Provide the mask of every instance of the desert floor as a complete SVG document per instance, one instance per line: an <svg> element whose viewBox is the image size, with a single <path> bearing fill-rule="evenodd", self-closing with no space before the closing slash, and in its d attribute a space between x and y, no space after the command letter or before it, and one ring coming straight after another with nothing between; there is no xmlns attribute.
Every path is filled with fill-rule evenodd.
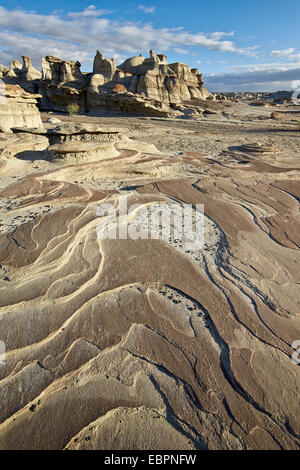
<svg viewBox="0 0 300 470"><path fill-rule="evenodd" d="M222 105L218 113L195 119L168 119L137 117L113 117L67 116L43 113L43 121L55 117L65 122L93 123L108 129L117 129L130 138L116 144L116 155L85 164L51 161L47 150L23 151L0 163L0 338L6 345L6 364L0 364L0 449L300 449L300 368L293 359L295 341L300 341L300 214L300 132L297 122L300 118L298 107L284 105L273 108L236 103ZM156 240L102 239L97 235L101 218L97 210L103 202L116 208L118 229L138 220L139 211L158 203L182 208L185 203L191 205L196 229L196 204L204 204L204 244L200 249L188 248L183 240L172 235ZM128 219L120 214L120 196L127 196L128 207L136 203L138 209ZM239 147L257 142L270 145L270 151L252 152ZM273 110L281 113L279 120L269 118Z"/></svg>

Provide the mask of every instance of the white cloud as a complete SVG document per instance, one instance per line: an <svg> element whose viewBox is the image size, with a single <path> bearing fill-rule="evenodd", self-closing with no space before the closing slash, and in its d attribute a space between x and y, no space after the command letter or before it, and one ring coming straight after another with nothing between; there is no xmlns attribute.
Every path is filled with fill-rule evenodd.
<svg viewBox="0 0 300 470"><path fill-rule="evenodd" d="M295 49L293 48L288 48L290 49L274 50L270 53L270 56L275 57L282 57L287 56L294 53L295 51Z"/></svg>
<svg viewBox="0 0 300 470"><path fill-rule="evenodd" d="M87 8L80 12L70 12L66 15L69 16L71 18L90 17L97 17L102 16L106 14L109 14L113 12L112 10L98 9L97 9L95 5L91 5L87 7Z"/></svg>
<svg viewBox="0 0 300 470"><path fill-rule="evenodd" d="M292 69L294 69L296 64L292 62L291 63L275 62L276 63L256 64L231 65L227 67L227 70L234 73L253 72L263 72L284 71Z"/></svg>
<svg viewBox="0 0 300 470"><path fill-rule="evenodd" d="M173 28L156 28L150 24L143 24L142 22L120 21L103 16L108 11L97 9L93 4L80 12L72 12L65 14L60 11L45 15L19 9L9 10L0 6L0 62L8 63L9 61L22 55L31 55L34 64L39 67L41 57L47 54L80 61L90 70L90 64L96 49L100 49L107 56L115 56L120 57L142 53L146 53L150 49L154 49L158 53L166 53L175 49L184 51L190 47L197 51L201 48L235 54L253 55L253 48L240 48L232 41L220 39L224 36L232 36L234 32L226 33L219 32L208 34L200 32L195 34L185 31L183 27Z"/></svg>
<svg viewBox="0 0 300 470"><path fill-rule="evenodd" d="M174 48L174 52L176 52L178 54L188 54L189 51L185 49L181 48Z"/></svg>
<svg viewBox="0 0 300 470"><path fill-rule="evenodd" d="M91 65L96 49L100 49L107 57L115 57L118 64L130 55L134 55L154 49L158 53L175 52L180 55L189 52L193 55L198 55L200 48L216 51L254 57L258 46L243 48L238 46L233 40L234 32L191 33L182 27L172 28L157 28L152 25L141 22L125 21L116 20L107 16L109 12L91 5L82 11L65 13L60 10L47 15L40 14L19 9L9 10L0 6L0 63L8 64L12 60L23 55L31 56L35 66L40 67L41 56L52 55L69 60L79 60L83 65L83 70L91 70ZM300 54L293 48L272 51L273 57L278 57L278 62L267 64L235 65L227 68L228 74L207 74L206 83L211 90L274 90L282 88L291 89L291 81L300 79ZM196 63L201 65L201 60Z"/></svg>
<svg viewBox="0 0 300 470"><path fill-rule="evenodd" d="M231 37L235 35L235 32L233 31L229 32L215 32L210 35L212 39L218 40L222 38L223 37L228 36L226 37Z"/></svg>
<svg viewBox="0 0 300 470"><path fill-rule="evenodd" d="M294 54L287 56L287 60L294 61L300 64L300 53L295 53L297 54Z"/></svg>
<svg viewBox="0 0 300 470"><path fill-rule="evenodd" d="M295 64L290 64L286 65L280 64L262 64L258 65L247 65L231 67L231 73L227 73L209 74L205 75L205 82L210 91L266 91L291 90L292 88L293 81L300 79L300 67L295 69Z"/></svg>
<svg viewBox="0 0 300 470"><path fill-rule="evenodd" d="M140 10L144 11L144 13L151 14L155 12L156 7L152 6L139 5L138 8Z"/></svg>

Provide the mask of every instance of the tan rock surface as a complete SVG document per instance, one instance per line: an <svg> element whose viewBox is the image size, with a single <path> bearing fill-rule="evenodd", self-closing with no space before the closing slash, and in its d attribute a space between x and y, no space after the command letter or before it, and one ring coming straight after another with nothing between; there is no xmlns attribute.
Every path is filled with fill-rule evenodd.
<svg viewBox="0 0 300 470"><path fill-rule="evenodd" d="M36 105L37 101L36 99L41 97L41 95L28 93L19 86L6 84L3 92L4 96L0 103L0 126L6 133L13 127L20 127L24 128L29 127L42 127L42 123L39 111Z"/></svg>
<svg viewBox="0 0 300 470"><path fill-rule="evenodd" d="M299 395L300 369L292 360L293 342L300 339L299 306L299 196L299 132L293 121L296 112L287 106L281 106L282 120L265 119L257 119L265 109L251 109L243 103L235 103L231 109L235 117L215 116L197 121L163 119L60 117L63 122L82 126L93 125L104 131L114 128L131 139L110 143L117 153L98 161L74 164L44 160L40 158L9 158L1 168L0 299L0 339L6 343L6 365L0 365L0 389L3 395L0 430L1 449L230 449L300 449ZM127 219L121 216L119 196L127 196L129 207L134 204L141 209L158 204L204 204L205 242L201 250L187 249L182 241L171 234L165 240L99 239L99 204L113 204L116 209L117 227L133 227L138 220L138 210ZM78 141L61 145L83 145ZM99 144L84 142L85 146Z"/></svg>
<svg viewBox="0 0 300 470"><path fill-rule="evenodd" d="M26 133L22 133L14 134L10 133L8 134L2 133L0 136L0 146L1 158L6 157L13 156L22 152L27 151L32 151L45 150L49 147L49 142L47 138L43 136Z"/></svg>
<svg viewBox="0 0 300 470"><path fill-rule="evenodd" d="M101 142L91 142L87 141L83 142L77 141L71 141L65 142L52 145L49 147L49 151L52 156L52 159L62 159L67 161L70 163L77 163L81 164L85 162L94 161L98 161L107 158L109 159L119 154L115 147L113 143L100 141Z"/></svg>
<svg viewBox="0 0 300 470"><path fill-rule="evenodd" d="M145 408L119 408L110 412L83 430L75 437L70 442L66 447L69 450L106 450L104 449L118 450L120 447L128 450L163 450L167 448L171 450L192 450L196 448L191 441L169 424L165 416L156 411ZM151 428L151 433L148 432Z"/></svg>

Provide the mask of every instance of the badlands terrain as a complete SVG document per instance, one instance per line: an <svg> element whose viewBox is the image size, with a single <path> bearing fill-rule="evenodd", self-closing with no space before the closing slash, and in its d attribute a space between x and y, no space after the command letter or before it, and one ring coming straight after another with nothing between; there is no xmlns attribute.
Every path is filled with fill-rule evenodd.
<svg viewBox="0 0 300 470"><path fill-rule="evenodd" d="M299 109L295 105L255 106L252 102L215 101L206 104L206 112L187 117L70 116L44 112L31 129L0 133L0 338L6 345L5 364L0 364L0 449L235 449L300 449L300 369L292 359L294 342L300 339L300 246L299 215L300 181ZM101 240L96 236L100 219L96 210L102 202L113 204L118 212L119 195L128 196L128 203L148 207L158 202L169 204L204 204L205 242L201 250L187 250L182 242L171 237L167 240ZM34 99L22 94L23 101Z"/></svg>

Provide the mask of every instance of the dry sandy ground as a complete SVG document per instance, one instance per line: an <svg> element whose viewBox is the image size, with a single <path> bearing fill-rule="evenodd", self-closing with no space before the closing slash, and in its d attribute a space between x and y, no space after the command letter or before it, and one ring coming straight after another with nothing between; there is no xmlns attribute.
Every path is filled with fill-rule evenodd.
<svg viewBox="0 0 300 470"><path fill-rule="evenodd" d="M0 338L6 345L6 365L0 365L1 420L0 429L0 449L298 449L300 445L300 415L299 411L300 369L292 360L294 341L300 340L300 237L299 233L300 163L300 135L296 122L300 115L295 107L280 106L281 121L270 120L271 109L236 103L219 114L196 120L177 120L118 117L100 118L55 116L65 121L95 122L105 128L117 128L132 140L117 144L118 156L82 165L59 164L47 160L47 151L23 152L0 162L1 219L0 224ZM205 244L200 250L187 249L184 243L171 235L163 240L102 240L97 237L98 222L97 207L104 201L116 207L118 226L130 223L118 213L120 195L128 197L128 205L138 204L140 208L151 207L154 203L177 204L204 204ZM253 142L273 145L278 153L252 154L239 150L240 145Z"/></svg>

